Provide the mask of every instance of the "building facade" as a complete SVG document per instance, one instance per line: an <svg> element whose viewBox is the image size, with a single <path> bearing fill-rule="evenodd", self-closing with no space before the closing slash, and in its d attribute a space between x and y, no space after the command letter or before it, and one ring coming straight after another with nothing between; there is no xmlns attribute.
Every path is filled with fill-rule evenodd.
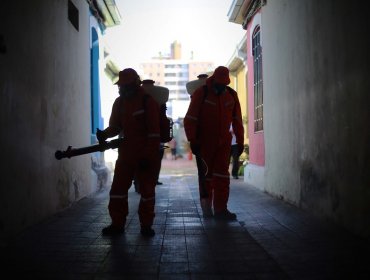
<svg viewBox="0 0 370 280"><path fill-rule="evenodd" d="M169 90L169 100L167 104L168 109L167 113L175 120L180 119L184 117L189 104L189 95L186 89L186 83L197 78L198 74L206 73L213 69L214 66L212 62L204 61L195 61L191 59L182 59L181 54L181 44L175 40L171 45L171 50L169 55L161 55L154 57L149 61L140 64L140 70L143 74L143 79L151 79L155 81L156 85L167 87Z"/></svg>
<svg viewBox="0 0 370 280"><path fill-rule="evenodd" d="M297 206L321 218L328 218L357 234L370 237L370 195L369 191L370 181L369 173L370 135L367 128L370 120L369 111L370 104L369 97L370 86L368 76L370 68L368 29L370 19L367 10L359 7L357 3L345 0L309 1L234 0L229 12L229 20L238 24L246 30L247 41L248 91L250 155L250 161L245 170L245 181L260 189Z"/></svg>
<svg viewBox="0 0 370 280"><path fill-rule="evenodd" d="M247 75L248 71L247 60L247 43L245 35L237 45L235 51L226 65L230 72L230 85L238 94L238 98L240 103L243 123L244 129L244 143L249 146L248 127L248 112Z"/></svg>
<svg viewBox="0 0 370 280"><path fill-rule="evenodd" d="M6 238L62 210L98 189L98 179L99 155L92 154L69 159L57 160L54 153L58 150L64 150L70 145L75 148L91 145L95 140L94 134L96 127L102 125L100 89L100 77L104 70L102 63L103 47L100 41L105 29L118 23L119 15L113 0L83 1L72 0L64 1L41 1L23 1L21 10L18 3L13 1L3 2L0 11L0 33L2 40L2 50L0 54L0 100L2 129L7 132L0 138L0 145L5 148L1 156L6 160L1 172L2 186L0 200L1 209L0 214L0 238Z"/></svg>

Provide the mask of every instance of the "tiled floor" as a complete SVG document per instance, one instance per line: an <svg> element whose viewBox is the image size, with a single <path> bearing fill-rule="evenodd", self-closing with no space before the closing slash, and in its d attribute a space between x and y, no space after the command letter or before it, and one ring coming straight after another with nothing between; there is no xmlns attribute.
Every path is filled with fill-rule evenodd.
<svg viewBox="0 0 370 280"><path fill-rule="evenodd" d="M1 261L3 274L7 272L12 276L4 279L15 279L19 277L32 279L233 279L370 279L369 250L364 241L354 237L334 225L320 221L293 207L245 184L242 179L236 180L231 179L231 194L228 207L239 216L236 222L222 222L201 218L194 164L187 160L164 160L162 166L161 180L164 184L157 187L156 199L155 238L143 238L139 233L137 210L139 196L132 187L129 194L130 210L126 231L122 236L114 238L103 237L100 230L111 222L107 212L108 190L96 194L79 202L71 208L24 232L9 244L8 248L2 248Z"/></svg>

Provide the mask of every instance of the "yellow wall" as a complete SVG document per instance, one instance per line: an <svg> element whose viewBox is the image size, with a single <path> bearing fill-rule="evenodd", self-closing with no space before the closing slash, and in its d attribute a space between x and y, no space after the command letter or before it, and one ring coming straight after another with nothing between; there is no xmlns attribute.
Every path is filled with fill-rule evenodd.
<svg viewBox="0 0 370 280"><path fill-rule="evenodd" d="M229 73L231 74L231 82L229 86L233 88L233 89L237 91L239 100L240 102L243 121L244 127L245 137L244 135L245 144L249 144L248 131L248 121L246 124L243 120L247 120L248 112L248 105L247 92L246 79L247 69L242 64L240 67L233 72Z"/></svg>

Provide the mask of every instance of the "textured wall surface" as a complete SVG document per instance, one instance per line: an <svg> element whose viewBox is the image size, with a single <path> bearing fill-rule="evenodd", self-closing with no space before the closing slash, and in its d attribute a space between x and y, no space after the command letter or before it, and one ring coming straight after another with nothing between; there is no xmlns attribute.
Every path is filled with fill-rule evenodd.
<svg viewBox="0 0 370 280"><path fill-rule="evenodd" d="M367 237L370 233L370 221L369 145L370 141L369 130L369 94L370 90L369 81L370 66L369 53L369 12L355 1L306 1L286 0L284 1L267 1L267 5L262 8L262 28L264 95L264 118L266 161L265 169L266 181L266 190L322 217L329 217L353 231Z"/></svg>
<svg viewBox="0 0 370 280"><path fill-rule="evenodd" d="M69 144L75 147L90 145L90 85L89 20L88 7L86 1L74 1L79 13L79 32L75 29L68 19L68 1L22 1L21 8L18 1L4 1L0 10L0 33L4 38L7 53L0 53L0 113L2 158L0 200L0 233L1 237L13 234L63 209L91 192L91 157L85 156L58 161L53 157L56 150L65 150Z"/></svg>

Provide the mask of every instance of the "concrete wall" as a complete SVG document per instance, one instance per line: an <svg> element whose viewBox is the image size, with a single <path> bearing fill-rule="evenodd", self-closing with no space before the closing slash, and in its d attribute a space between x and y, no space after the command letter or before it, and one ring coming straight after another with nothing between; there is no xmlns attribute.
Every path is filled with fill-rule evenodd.
<svg viewBox="0 0 370 280"><path fill-rule="evenodd" d="M91 160L88 155L59 161L54 158L55 151L59 149L64 150L69 145L76 147L90 145L90 80L89 19L87 1L73 1L79 12L79 32L74 28L68 19L68 0L38 1L3 1L0 11L0 32L4 37L7 52L0 54L0 116L1 128L0 147L2 147L1 157L0 222L0 237L7 237L63 209L91 192Z"/></svg>
<svg viewBox="0 0 370 280"><path fill-rule="evenodd" d="M245 66L243 66L238 70L236 81L237 79L237 90L238 96L240 103L244 127L244 138L245 144L249 144L248 131L248 122L244 123L244 120L248 121L248 101L247 97L248 97L247 93L246 80L246 75L247 71Z"/></svg>
<svg viewBox="0 0 370 280"><path fill-rule="evenodd" d="M252 36L253 32L256 27L261 25L261 16L258 12L253 19L248 25L247 32L247 46L250 46L247 50L247 65L248 69L247 74L248 83L247 81L248 93L248 121L249 119L248 133L250 146L249 165L255 165L262 168L265 164L265 154L264 131L255 132L254 129L254 69L253 64L254 62L252 54ZM251 181L245 181L254 185L253 174L250 174ZM263 188L263 184L258 186L259 188ZM247 166L246 169L250 168L252 166ZM262 52L262 56L264 55ZM257 169L260 170L260 168Z"/></svg>
<svg viewBox="0 0 370 280"><path fill-rule="evenodd" d="M262 9L261 20L263 56L264 94L264 125L266 156L265 168L266 190L270 193L289 201L322 217L329 217L353 231L364 236L370 236L370 214L369 145L370 141L369 128L369 94L370 90L369 81L370 66L369 53L369 12L357 1L333 0L314 0L308 1L298 0L269 1Z"/></svg>
<svg viewBox="0 0 370 280"><path fill-rule="evenodd" d="M265 149L264 130L256 132L254 130L254 66L254 59L252 53L252 34L256 27L261 26L261 13L257 12L249 23L247 27L247 65L248 69L247 73L248 111L248 124L249 152L249 162L244 169L244 182L245 182L261 190L265 190ZM262 49L263 47L263 42L261 41Z"/></svg>

